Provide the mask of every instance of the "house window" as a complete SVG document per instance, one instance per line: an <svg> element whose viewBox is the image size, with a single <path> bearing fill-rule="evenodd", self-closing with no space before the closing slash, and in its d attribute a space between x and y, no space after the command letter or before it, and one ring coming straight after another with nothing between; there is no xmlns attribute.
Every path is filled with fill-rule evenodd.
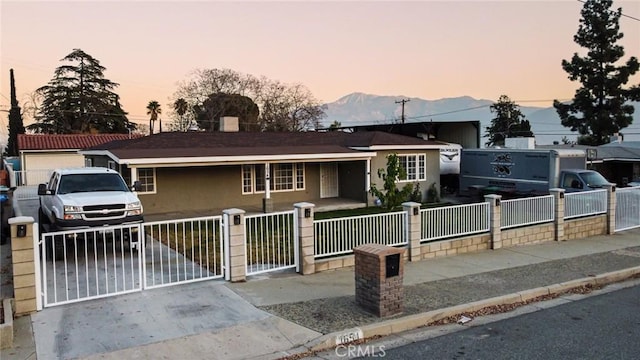
<svg viewBox="0 0 640 360"><path fill-rule="evenodd" d="M92 167L93 165L93 159L91 158L85 158L85 167Z"/></svg>
<svg viewBox="0 0 640 360"><path fill-rule="evenodd" d="M138 179L140 182L141 188L140 193L156 193L155 184L155 168L137 168L138 175Z"/></svg>
<svg viewBox="0 0 640 360"><path fill-rule="evenodd" d="M278 163L270 165L270 190L275 191L285 191L304 190L305 186L304 181L304 164L300 163ZM265 191L265 165L243 165L242 170L242 174L243 194L260 193Z"/></svg>
<svg viewBox="0 0 640 360"><path fill-rule="evenodd" d="M242 191L243 194L249 194L253 192L253 166L249 165L243 165L242 168L242 180L243 184Z"/></svg>
<svg viewBox="0 0 640 360"><path fill-rule="evenodd" d="M417 181L426 180L426 154L416 154L414 155L398 155L399 164L406 170L407 177L398 181Z"/></svg>
<svg viewBox="0 0 640 360"><path fill-rule="evenodd" d="M273 168L273 172L272 183L271 188L276 191L289 190L293 190L294 183L293 182L293 170L294 164L289 163L287 164L274 164Z"/></svg>
<svg viewBox="0 0 640 360"><path fill-rule="evenodd" d="M304 164L302 163L297 163L296 166L296 190L303 190L305 189L304 176Z"/></svg>

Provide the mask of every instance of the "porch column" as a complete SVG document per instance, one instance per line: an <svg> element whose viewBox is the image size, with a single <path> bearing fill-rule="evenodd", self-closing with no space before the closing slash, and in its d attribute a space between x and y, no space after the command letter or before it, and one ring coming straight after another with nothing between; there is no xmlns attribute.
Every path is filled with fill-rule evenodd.
<svg viewBox="0 0 640 360"><path fill-rule="evenodd" d="M265 165L265 196L263 199L263 212L266 213L273 212L273 201L270 196L270 181L271 183L270 174L270 163L266 162Z"/></svg>
<svg viewBox="0 0 640 360"><path fill-rule="evenodd" d="M406 202L402 204L404 210L407 214L408 223L407 224L407 229L409 256L409 261L417 261L421 260L421 245L420 241L421 237L421 224L420 203L414 202Z"/></svg>
<svg viewBox="0 0 640 360"><path fill-rule="evenodd" d="M223 215L225 219L224 224L225 237L228 245L225 245L225 249L228 251L225 278L233 282L242 282L246 281L246 262L245 225L244 216L246 211L239 209L234 208L223 210Z"/></svg>
<svg viewBox="0 0 640 360"><path fill-rule="evenodd" d="M565 189L559 188L550 189L550 193L554 196L554 204L555 208L554 215L554 241L564 241L565 239L564 225L565 209Z"/></svg>
<svg viewBox="0 0 640 360"><path fill-rule="evenodd" d="M610 235L615 233L616 215L616 184L604 185L607 190L607 225L606 234Z"/></svg>
<svg viewBox="0 0 640 360"><path fill-rule="evenodd" d="M129 168L131 177L131 184L126 184L129 186L133 185L138 179L137 167L131 167L133 168Z"/></svg>
<svg viewBox="0 0 640 360"><path fill-rule="evenodd" d="M298 223L298 239L296 239L299 243L298 249L299 273L306 275L315 273L315 252L314 229L313 221L314 219L314 204L306 202L294 203L294 206Z"/></svg>
<svg viewBox="0 0 640 360"><path fill-rule="evenodd" d="M490 203L490 210L489 208L490 216L490 223L491 245L491 249L497 249L502 248L501 229L501 195L489 194L484 197L486 202Z"/></svg>
<svg viewBox="0 0 640 360"><path fill-rule="evenodd" d="M35 262L34 249L37 240L34 234L34 218L26 216L21 216L8 219L11 229L11 238L13 273L13 281L15 304L15 311L16 315L26 315L41 309L42 307L38 296L39 292L39 263Z"/></svg>

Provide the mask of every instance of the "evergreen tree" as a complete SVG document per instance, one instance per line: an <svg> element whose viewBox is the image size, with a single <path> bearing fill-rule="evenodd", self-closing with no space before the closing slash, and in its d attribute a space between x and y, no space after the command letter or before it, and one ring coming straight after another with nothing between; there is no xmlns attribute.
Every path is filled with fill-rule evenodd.
<svg viewBox="0 0 640 360"><path fill-rule="evenodd" d="M10 75L11 107L9 113L9 134L8 143L6 151L7 156L18 156L19 154L18 144L17 140L18 134L25 134L25 129L22 117L21 110L18 104L16 93L15 81L13 69L10 69Z"/></svg>
<svg viewBox="0 0 640 360"><path fill-rule="evenodd" d="M48 84L36 90L44 98L36 118L36 122L27 128L37 133L65 134L74 133L125 133L135 129L136 125L128 120L119 102L119 96L112 91L119 85L107 79L103 75L105 67L101 66L98 60L79 49L74 49L72 53L64 57L61 61L68 63L57 68L53 77Z"/></svg>
<svg viewBox="0 0 640 360"><path fill-rule="evenodd" d="M615 11L611 10L612 0L586 0L581 12L582 16L578 30L574 38L575 43L588 50L585 57L574 53L571 61L563 60L562 67L569 75L569 79L573 81L579 80L583 86L576 90L573 101L568 103L561 103L555 99L554 106L564 126L580 133L579 143L587 145L599 145L609 142L609 136L632 124L634 107L627 102L640 100L640 85L632 86L626 89L622 88L639 69L638 59L632 55L624 65L616 66L624 55L624 48L616 43L624 36L619 30L619 20L623 11L619 8Z"/></svg>
<svg viewBox="0 0 640 360"><path fill-rule="evenodd" d="M494 119L491 120L491 125L485 129L487 135L483 136L489 138L485 144L487 147L492 146L504 146L506 137L529 137L533 136L529 122L521 112L518 105L511 101L509 97L505 95L501 95L497 103L490 106L490 111L496 114Z"/></svg>

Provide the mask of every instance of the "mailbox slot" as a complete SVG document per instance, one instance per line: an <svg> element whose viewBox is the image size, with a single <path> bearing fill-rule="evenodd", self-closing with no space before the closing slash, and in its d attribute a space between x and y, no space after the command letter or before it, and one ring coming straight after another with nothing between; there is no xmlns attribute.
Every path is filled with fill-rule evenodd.
<svg viewBox="0 0 640 360"><path fill-rule="evenodd" d="M388 255L385 257L386 273L386 278L394 277L399 275L400 259L400 254L390 254L392 255Z"/></svg>

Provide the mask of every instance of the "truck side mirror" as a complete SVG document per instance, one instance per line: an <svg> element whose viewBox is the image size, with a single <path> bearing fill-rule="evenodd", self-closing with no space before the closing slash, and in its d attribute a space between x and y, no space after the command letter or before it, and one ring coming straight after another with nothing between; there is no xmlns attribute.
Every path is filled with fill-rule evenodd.
<svg viewBox="0 0 640 360"><path fill-rule="evenodd" d="M38 195L47 195L47 184L39 184L38 187Z"/></svg>
<svg viewBox="0 0 640 360"><path fill-rule="evenodd" d="M133 184L132 188L134 192L135 191L138 192L142 190L142 186L140 182L136 180Z"/></svg>

